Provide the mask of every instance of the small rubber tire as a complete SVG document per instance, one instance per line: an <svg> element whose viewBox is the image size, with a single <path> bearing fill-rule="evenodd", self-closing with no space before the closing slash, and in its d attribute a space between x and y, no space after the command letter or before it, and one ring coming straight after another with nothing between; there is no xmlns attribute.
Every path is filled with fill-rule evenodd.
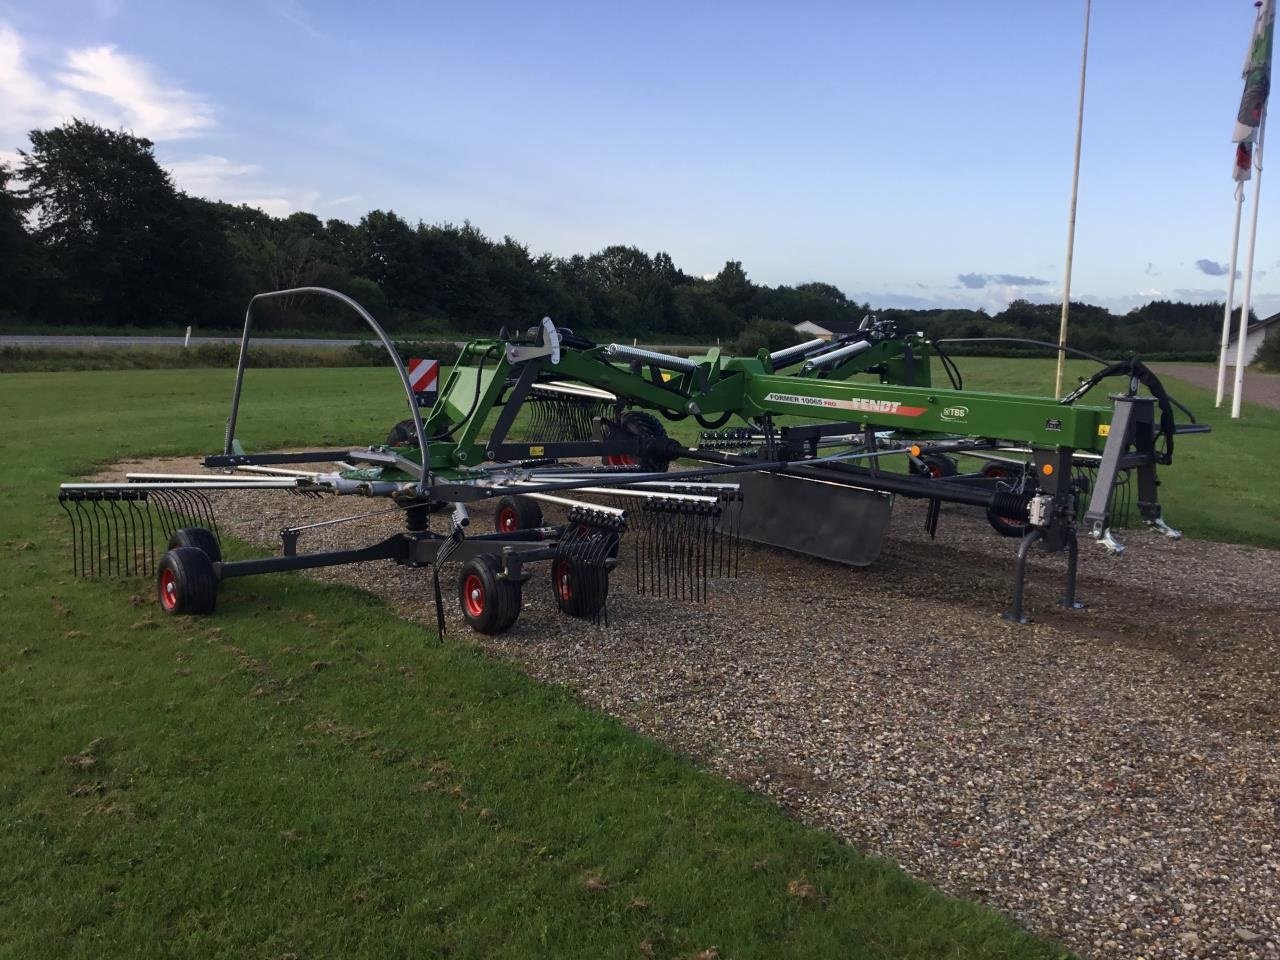
<svg viewBox="0 0 1280 960"><path fill-rule="evenodd" d="M212 613L216 605L217 581L212 561L202 549L190 546L178 546L167 551L157 566L157 598L162 610L170 615L196 615Z"/></svg>
<svg viewBox="0 0 1280 960"><path fill-rule="evenodd" d="M481 554L467 561L459 571L458 582L459 604L467 624L477 632L490 635L502 634L513 625L519 617L522 606L522 583L499 578L500 567L498 559L491 554Z"/></svg>
<svg viewBox="0 0 1280 960"><path fill-rule="evenodd" d="M494 525L495 532L503 533L541 528L543 524L543 513L537 501L525 496L503 496L499 501L495 510Z"/></svg>
<svg viewBox="0 0 1280 960"><path fill-rule="evenodd" d="M167 550L172 550L178 547L191 547L203 551L209 558L211 562L221 562L222 558L220 543L216 535L210 529L196 527L176 529L170 537L167 546Z"/></svg>
<svg viewBox="0 0 1280 960"><path fill-rule="evenodd" d="M394 425L389 432L385 444L389 446L411 445L417 448L417 436L414 421L410 419L405 419Z"/></svg>
<svg viewBox="0 0 1280 960"><path fill-rule="evenodd" d="M647 437L667 438L668 434L664 425L657 417L644 411L632 410L625 412L618 421L622 429L636 436ZM607 466L639 466L646 472L666 472L669 468L670 461L650 455L637 458L629 455L604 456L601 461Z"/></svg>
<svg viewBox="0 0 1280 960"><path fill-rule="evenodd" d="M599 563L588 563L572 549L560 554L552 560L550 571L553 595L561 612L578 618L591 618L598 615L607 601L608 585L608 570Z"/></svg>
<svg viewBox="0 0 1280 960"><path fill-rule="evenodd" d="M921 458L924 465L921 475L935 479L940 479L955 476L958 471L957 462L952 458L935 454L930 454Z"/></svg>

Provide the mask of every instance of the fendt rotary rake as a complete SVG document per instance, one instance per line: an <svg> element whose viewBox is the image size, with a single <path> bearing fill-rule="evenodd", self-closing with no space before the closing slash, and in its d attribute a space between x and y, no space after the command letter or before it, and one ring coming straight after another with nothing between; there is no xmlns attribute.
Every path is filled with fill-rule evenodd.
<svg viewBox="0 0 1280 960"><path fill-rule="evenodd" d="M1162 521L1156 468L1171 462L1175 435L1209 429L1194 422L1175 423L1173 402L1155 376L1136 359L1104 367L1061 400L965 391L956 367L937 344L868 319L856 334L747 357L724 357L717 348L690 359L625 345L594 343L546 320L522 334L468 343L425 418L395 347L378 323L356 302L333 290L311 287L260 294L249 303L222 453L205 457L208 475L131 474L124 483L64 483L58 497L72 522L75 570L79 574L155 575L160 605L169 613L210 613L221 581L235 577L381 560L432 570L438 626L445 630L439 571L446 562L458 562L457 591L462 616L478 632L502 633L518 619L533 564L549 563L551 592L562 613L601 619L623 540L630 540L636 590L701 601L710 579L736 575L740 538L859 567L878 559L895 497L925 499L927 531L935 533L942 502L978 507L999 533L1018 538L1008 619L1023 623L1024 570L1032 548L1068 552L1063 605L1076 608L1077 528L1115 554L1121 550L1110 529L1135 487L1139 517L1171 538L1181 536ZM386 348L405 392L409 415L383 443L357 449L247 453L235 434L255 303L266 298L301 294L336 298L358 314ZM208 491L383 497L403 516L403 530L372 544L302 553L298 545L306 529L362 519L369 513L284 528L280 556L224 561ZM705 431L693 447L671 439L655 413L671 421L692 417ZM1082 404L1083 396L1108 377L1123 377L1126 386L1105 406ZM483 500L495 503L493 532L477 533L470 510ZM948 389L933 385L930 365L936 357L952 381ZM329 465L328 473L300 470L301 464ZM551 523L542 516L545 505L564 518ZM959 456L981 468L959 473ZM168 545L157 563L154 542Z"/></svg>

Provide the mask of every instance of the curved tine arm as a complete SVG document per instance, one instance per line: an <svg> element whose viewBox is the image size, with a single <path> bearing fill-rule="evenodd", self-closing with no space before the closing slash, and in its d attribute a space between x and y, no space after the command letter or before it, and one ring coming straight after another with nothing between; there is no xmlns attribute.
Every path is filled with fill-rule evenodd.
<svg viewBox="0 0 1280 960"><path fill-rule="evenodd" d="M405 392L422 460L423 472L417 486L420 492L425 491L429 484L431 472L428 447L423 423L407 372L391 340L378 322L357 302L349 296L328 288L309 286L260 293L251 298L246 310L230 413L224 443L224 454L231 454L246 362L253 308L256 302L264 299L302 294L316 294L334 299L348 306L362 318L378 338L391 358Z"/></svg>

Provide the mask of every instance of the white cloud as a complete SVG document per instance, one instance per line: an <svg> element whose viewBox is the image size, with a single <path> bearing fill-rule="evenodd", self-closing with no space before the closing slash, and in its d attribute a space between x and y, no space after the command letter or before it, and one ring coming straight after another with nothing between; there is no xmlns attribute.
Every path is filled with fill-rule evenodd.
<svg viewBox="0 0 1280 960"><path fill-rule="evenodd" d="M193 136L214 126L213 110L205 101L160 79L147 64L109 45L68 51L66 60L70 71L58 73L57 79L67 87L106 101L125 118L124 125L139 135L156 140L173 140Z"/></svg>
<svg viewBox="0 0 1280 960"><path fill-rule="evenodd" d="M247 203L249 206L256 207L275 217L284 217L296 212L313 210L319 197L318 191L307 191L289 196L258 197L235 202Z"/></svg>
<svg viewBox="0 0 1280 960"><path fill-rule="evenodd" d="M240 178L258 173L260 169L257 165L237 162L225 157L213 155L202 155L185 159L167 161L165 166L180 189L197 196L221 195L229 188L235 189Z"/></svg>
<svg viewBox="0 0 1280 960"><path fill-rule="evenodd" d="M242 163L219 155L200 155L164 161L163 165L169 170L178 188L192 195L257 207L274 216L285 216L300 210L314 210L320 198L318 191L298 189L282 189L263 180L260 176L261 168L254 164Z"/></svg>
<svg viewBox="0 0 1280 960"><path fill-rule="evenodd" d="M112 127L126 127L141 136L160 141L194 136L215 126L212 107L201 98L182 89L157 74L148 64L109 45L68 50L63 59L63 69L49 76L42 76L28 60L21 36L7 24L0 24L0 104L0 136L13 141L22 140L31 129L56 125L76 117Z"/></svg>
<svg viewBox="0 0 1280 960"><path fill-rule="evenodd" d="M0 23L0 100L5 106L0 112L0 135L13 141L23 140L31 129L58 123L67 117L87 114L87 105L74 91L50 86L28 67L21 37L8 25Z"/></svg>
<svg viewBox="0 0 1280 960"><path fill-rule="evenodd" d="M10 26L0 22L0 162L15 164L20 158L5 147L24 146L29 130L52 127L76 117L112 128L124 128L159 143L189 140L210 132L217 125L213 106L204 98L184 90L141 59L108 45L70 49L60 59L60 66L41 72L27 57L22 37ZM316 207L319 193L304 188L284 188L265 179L259 166L212 154L160 156L160 163L170 171L177 187L192 195L256 206L276 216ZM334 203L356 202L359 196L341 198ZM115 7L109 1L103 9L109 14Z"/></svg>

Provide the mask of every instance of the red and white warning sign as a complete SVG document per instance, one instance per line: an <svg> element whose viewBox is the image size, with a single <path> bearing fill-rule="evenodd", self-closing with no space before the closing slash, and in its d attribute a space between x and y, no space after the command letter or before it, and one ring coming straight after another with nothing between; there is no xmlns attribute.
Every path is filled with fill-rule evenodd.
<svg viewBox="0 0 1280 960"><path fill-rule="evenodd" d="M437 390L439 363L432 359L410 358L408 365L408 374L411 387L414 393L423 393Z"/></svg>

